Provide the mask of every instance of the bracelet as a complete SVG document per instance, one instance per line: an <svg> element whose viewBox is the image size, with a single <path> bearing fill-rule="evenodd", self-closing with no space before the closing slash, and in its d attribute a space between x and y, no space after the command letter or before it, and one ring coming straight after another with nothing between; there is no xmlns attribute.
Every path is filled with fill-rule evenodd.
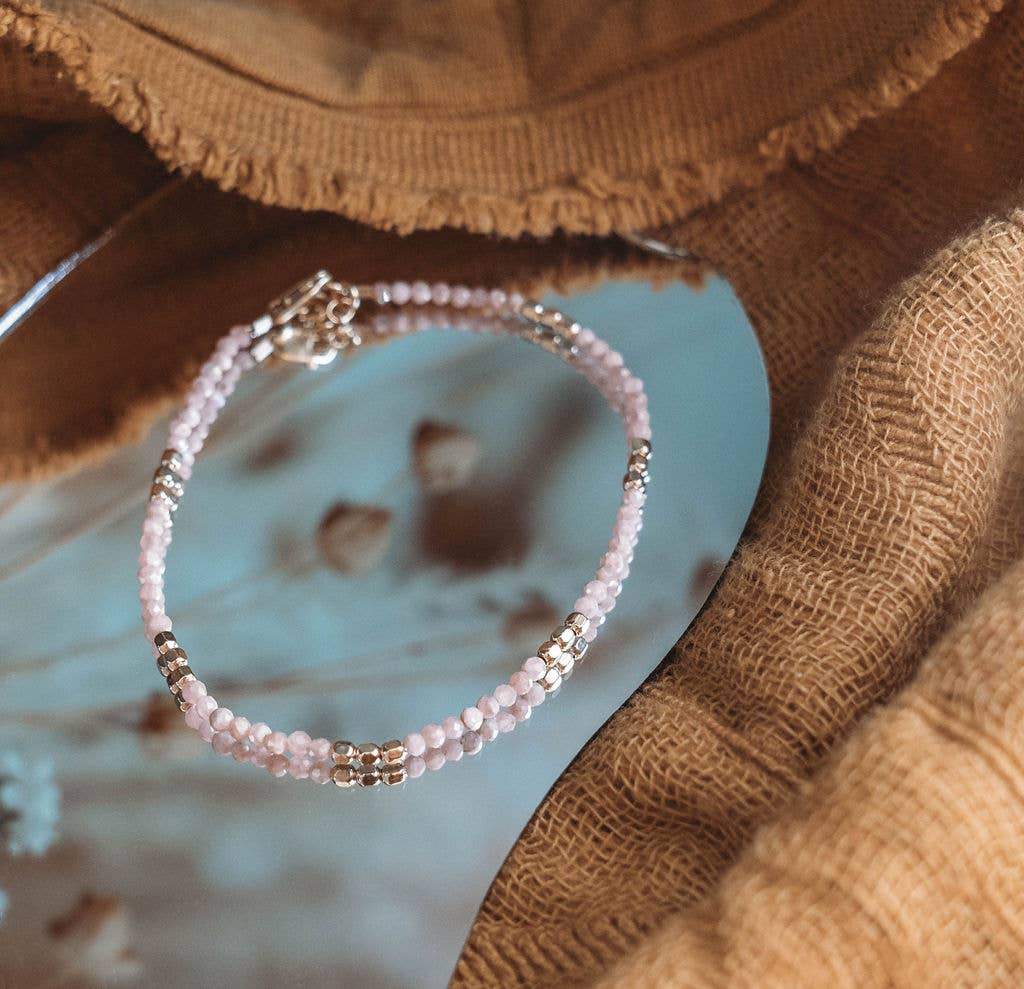
<svg viewBox="0 0 1024 989"><path fill-rule="evenodd" d="M420 282L358 286L341 283L322 270L271 304L267 314L224 335L193 382L183 407L170 423L168 442L152 483L143 526L138 570L143 623L157 666L186 721L217 752L264 768L273 776L334 783L340 787L394 785L479 752L485 743L513 730L569 678L613 608L629 570L642 522L651 453L650 420L642 382L624 366L622 356L569 317L515 293ZM377 305L378 316L361 327L369 338L382 340L432 324L519 336L560 357L595 385L624 421L629 453L622 496L608 550L566 620L507 680L457 714L384 744L314 739L305 731L281 732L222 708L192 670L165 611L164 574L174 515L210 428L245 371L272 358L313 368L365 343L354 321L364 299ZM390 316L391 307L418 306L419 319ZM473 311L468 323L451 309Z"/></svg>

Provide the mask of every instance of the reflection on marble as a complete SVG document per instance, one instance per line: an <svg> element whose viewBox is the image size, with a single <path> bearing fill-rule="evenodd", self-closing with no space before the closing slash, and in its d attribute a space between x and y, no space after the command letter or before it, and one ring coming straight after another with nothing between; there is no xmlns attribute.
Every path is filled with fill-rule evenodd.
<svg viewBox="0 0 1024 989"><path fill-rule="evenodd" d="M754 497L767 440L767 398L762 366L749 325L726 285L714 281L704 291L616 284L563 301L567 310L599 330L645 381L655 429L654 481L632 575L605 632L571 682L517 731L458 764L395 790L351 792L279 780L214 755L180 726L141 638L134 588L138 533L149 476L162 446L162 428L95 469L43 485L0 488L0 751L55 755L63 809L57 843L43 859L0 857L0 886L11 898L0 936L0 982L26 986L68 952L47 925L56 916L99 938L99 974L141 970L143 983L165 986L443 986L487 885L536 805L578 749L660 660L699 607L732 550ZM335 737L391 737L470 705L519 663L568 609L604 551L618 499L624 449L619 422L594 391L557 360L525 344L438 330L376 348L317 374L284 370L252 373L224 413L180 511L168 567L168 606L195 664L221 701L249 718ZM479 439L479 464L466 487L427 494L412 472L411 442L423 421L453 425ZM339 502L374 507L388 517L381 562L364 574L345 574L330 563L321 524Z"/></svg>

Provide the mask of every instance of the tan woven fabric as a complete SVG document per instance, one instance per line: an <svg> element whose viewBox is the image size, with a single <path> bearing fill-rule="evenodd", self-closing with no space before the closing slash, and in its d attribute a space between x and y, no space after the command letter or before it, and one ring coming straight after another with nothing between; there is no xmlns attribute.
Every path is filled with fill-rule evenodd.
<svg viewBox="0 0 1024 989"><path fill-rule="evenodd" d="M328 207L380 225L544 233L554 224L592 234L656 222L731 278L763 343L774 400L772 450L763 489L743 542L714 598L653 679L611 721L557 783L509 857L481 912L454 979L458 986L591 984L729 986L1021 985L1024 981L1024 784L1021 658L1024 317L1024 222L1016 206L1024 168L1024 4L945 3L648 5L479 5L472 18L443 12L429 37L401 4L387 23L346 5L216 6L59 2L41 14L25 3L0 4L11 43L42 51L164 158L270 203ZM136 417L153 381L143 359L156 341L177 370L203 352L203 335L171 317L203 302L180 297L209 262L220 313L235 312L262 271L305 267L342 221L260 210L192 183L169 195L197 205L182 215L247 216L258 233L195 249L197 235L178 234L193 267L169 261L132 291L172 307L143 333L125 318L106 326L118 358L43 311L34 325L89 367L83 386L43 408L29 382L42 352L16 334L0 351L0 420L13 426L0 458L8 473L39 470L95 449ZM514 278L582 277L591 256L629 270L636 258L595 239L516 245L446 232L431 235L437 264L513 265ZM374 250L344 254L399 267L404 253L426 243L344 228ZM119 267L111 260L108 283L90 276L69 292L93 327ZM65 99L75 128L101 128L63 87L36 117L52 119ZM572 65L548 39L594 39ZM14 299L26 275L0 263L0 282ZM11 256L44 258L10 231ZM343 25L352 27L345 59L330 57ZM157 224L163 246L180 228Z"/></svg>

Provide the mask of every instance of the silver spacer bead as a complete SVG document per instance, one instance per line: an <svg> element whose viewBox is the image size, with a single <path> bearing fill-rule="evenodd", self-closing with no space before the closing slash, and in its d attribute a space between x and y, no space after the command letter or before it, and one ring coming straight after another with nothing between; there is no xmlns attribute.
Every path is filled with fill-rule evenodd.
<svg viewBox="0 0 1024 989"><path fill-rule="evenodd" d="M588 631L591 625L591 619L579 612L573 612L568 615L564 622L565 627L571 629L578 635L583 635Z"/></svg>

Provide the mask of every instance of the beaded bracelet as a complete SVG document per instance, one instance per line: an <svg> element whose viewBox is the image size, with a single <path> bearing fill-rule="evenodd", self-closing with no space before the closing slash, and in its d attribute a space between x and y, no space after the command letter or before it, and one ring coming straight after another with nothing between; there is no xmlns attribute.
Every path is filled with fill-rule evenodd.
<svg viewBox="0 0 1024 989"><path fill-rule="evenodd" d="M570 677L613 608L629 569L642 522L651 453L649 413L641 382L623 364L622 356L568 316L511 292L415 282L362 287L341 283L322 270L271 304L267 314L224 335L194 381L182 409L171 422L167 446L152 482L142 533L139 574L143 621L157 666L186 721L216 752L263 767L273 776L334 783L340 787L394 785L480 751L484 743L512 730ZM608 550L565 621L509 678L460 713L383 744L315 739L302 730L286 734L222 708L194 673L166 615L163 578L174 513L212 425L245 371L272 358L316 368L364 343L353 320L366 298L377 305L379 314L362 328L381 340L426 325L462 325L455 309L473 312L466 329L517 335L562 358L595 385L624 421L629 451L624 491ZM439 321L436 312L419 320L388 319L388 310L412 303L424 315L428 305L444 310L449 318Z"/></svg>

